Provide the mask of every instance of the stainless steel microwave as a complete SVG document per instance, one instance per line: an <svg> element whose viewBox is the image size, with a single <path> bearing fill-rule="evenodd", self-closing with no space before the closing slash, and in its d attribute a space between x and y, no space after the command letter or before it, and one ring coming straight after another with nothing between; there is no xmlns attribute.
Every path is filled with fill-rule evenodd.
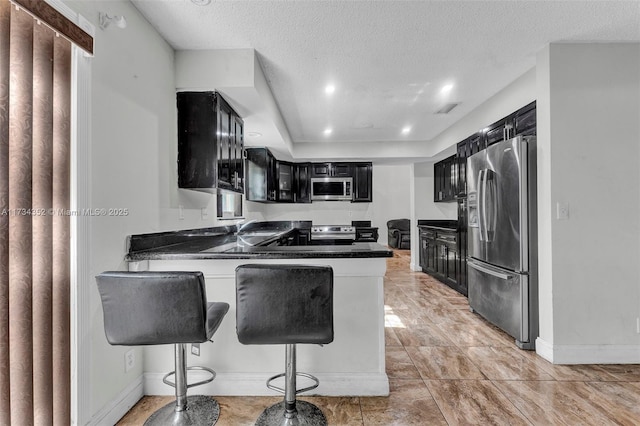
<svg viewBox="0 0 640 426"><path fill-rule="evenodd" d="M353 197L353 179L350 177L327 177L323 178L311 178L311 201L352 201Z"/></svg>

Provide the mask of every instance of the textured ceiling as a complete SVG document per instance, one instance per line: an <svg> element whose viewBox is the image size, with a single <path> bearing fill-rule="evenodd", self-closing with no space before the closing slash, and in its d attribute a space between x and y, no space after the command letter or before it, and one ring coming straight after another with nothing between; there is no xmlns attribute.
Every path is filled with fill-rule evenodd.
<svg viewBox="0 0 640 426"><path fill-rule="evenodd" d="M133 0L134 5L175 49L209 49L254 48L294 143L317 142L428 141L535 65L536 53L549 42L570 41L640 41L640 1L363 1L214 1L206 6L197 6L189 0ZM460 102L459 106L447 115L433 113L449 102ZM324 90L328 82L335 85L334 95L327 96ZM444 84L454 84L449 94L440 93ZM323 131L328 127L334 129L328 137ZM401 134L404 127L411 127L409 134Z"/></svg>

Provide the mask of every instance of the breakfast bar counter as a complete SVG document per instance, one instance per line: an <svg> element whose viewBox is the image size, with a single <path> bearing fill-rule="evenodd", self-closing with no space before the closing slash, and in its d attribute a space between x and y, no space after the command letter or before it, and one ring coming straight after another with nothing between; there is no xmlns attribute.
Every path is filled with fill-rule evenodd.
<svg viewBox="0 0 640 426"><path fill-rule="evenodd" d="M277 395L265 386L266 379L284 371L283 347L275 345L241 345L236 336L236 317L235 269L242 264L283 264L328 265L334 269L334 341L326 345L298 345L298 370L315 375L320 381L320 386L311 394L331 396L367 396L388 395L389 385L385 369L384 302L383 282L386 269L386 259L393 255L392 250L375 243L355 243L348 245L321 245L283 246L272 244L299 228L285 224L279 229L255 229L251 232L229 228L216 228L129 237L128 270L177 271L202 271L205 277L208 300L230 303L230 310L216 334L214 343L201 344L199 358L189 354L188 365L201 365L214 369L218 377L209 384L198 387L198 393L213 395ZM148 395L172 395L173 389L162 382L163 375L173 369L173 348L169 346L152 347L144 347L144 392ZM254 237L254 243L262 239L263 245L246 244L247 237ZM199 379L196 373L191 374L190 382ZM298 387L305 387L304 378Z"/></svg>

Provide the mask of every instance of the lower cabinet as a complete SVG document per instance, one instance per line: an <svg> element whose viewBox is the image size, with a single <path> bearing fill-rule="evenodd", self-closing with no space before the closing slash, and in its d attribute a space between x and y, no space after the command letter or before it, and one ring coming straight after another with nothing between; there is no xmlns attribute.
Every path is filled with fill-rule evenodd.
<svg viewBox="0 0 640 426"><path fill-rule="evenodd" d="M377 227L356 227L356 233L355 242L377 242L379 236Z"/></svg>
<svg viewBox="0 0 640 426"><path fill-rule="evenodd" d="M423 271L449 286L462 294L467 295L466 290L459 281L461 274L461 265L457 239L457 230L448 230L420 227L420 239L419 262Z"/></svg>
<svg viewBox="0 0 640 426"><path fill-rule="evenodd" d="M436 232L434 231L423 229L421 227L420 234L420 250L419 255L420 261L420 265L423 271L431 274L436 272L436 255L435 240Z"/></svg>

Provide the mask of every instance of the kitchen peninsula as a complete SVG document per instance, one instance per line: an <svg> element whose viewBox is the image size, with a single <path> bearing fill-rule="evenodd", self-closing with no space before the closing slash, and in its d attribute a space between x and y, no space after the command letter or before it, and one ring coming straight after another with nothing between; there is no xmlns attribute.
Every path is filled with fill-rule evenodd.
<svg viewBox="0 0 640 426"><path fill-rule="evenodd" d="M216 395L274 395L265 385L266 378L284 371L283 347L275 345L243 345L238 342L235 327L235 267L246 263L330 265L334 271L334 320L335 340L329 345L298 345L298 369L319 377L320 385L314 392L318 395L387 395L390 389L385 369L384 311L383 279L386 269L386 258L393 256L391 250L376 243L356 242L351 244L327 245L307 244L311 222L255 222L240 226L230 226L142 235L133 235L128 238L129 249L126 259L129 263L129 270L163 270L202 271L205 277L208 300L227 302L231 307L215 337L215 342L200 345L200 357L189 356L188 365L202 365L215 369L218 374L216 380L198 388L198 393ZM169 346L144 347L144 388L147 395L171 395L174 389L162 383L163 374L173 369L173 348ZM199 378L194 374L191 380Z"/></svg>

